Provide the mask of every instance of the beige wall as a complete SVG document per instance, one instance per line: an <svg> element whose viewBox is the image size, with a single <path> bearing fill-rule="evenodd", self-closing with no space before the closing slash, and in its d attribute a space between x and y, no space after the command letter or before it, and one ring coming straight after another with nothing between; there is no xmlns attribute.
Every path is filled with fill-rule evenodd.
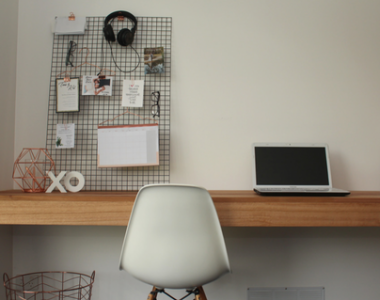
<svg viewBox="0 0 380 300"><path fill-rule="evenodd" d="M0 34L1 38L0 49L0 79L0 89L1 93L0 102L0 139L1 143L0 152L0 163L1 167L0 178L0 190L10 189L13 187L12 172L14 159L15 119L16 80L16 67L17 45L17 30L18 20L17 16L18 10L18 1L2 1L0 5Z"/></svg>
<svg viewBox="0 0 380 300"><path fill-rule="evenodd" d="M1 93L0 100L0 165L1 169L0 174L0 190L13 189L12 171L14 159L15 108L16 88L16 67L17 45L18 7L18 0L8 0L0 2L0 73L0 89ZM0 226L0 274L7 273L10 277L12 274L12 226ZM0 300L4 300L6 295L2 283L0 286Z"/></svg>
<svg viewBox="0 0 380 300"><path fill-rule="evenodd" d="M333 179L337 187L353 190L380 190L380 118L380 58L379 19L380 2L376 0L351 1L343 0L326 0L310 1L296 0L274 1L246 0L225 1L215 0L204 1L144 0L128 2L117 0L108 1L106 6L103 0L62 1L42 0L19 0L15 149L14 156L24 147L40 147L45 145L47 103L48 99L52 37L50 25L55 16L64 16L73 11L79 16L104 16L117 9L127 10L138 16L173 16L172 72L171 181L198 184L209 189L252 189L250 146L254 142L327 142L330 146ZM211 299L246 299L246 288L261 286L326 286L326 300L377 299L380 294L379 229L369 229L225 228L228 249L234 273L206 287ZM124 272L119 272L117 264L124 228L112 227L35 227L22 226L14 228L13 273L44 270L97 271L97 284L93 299L112 298L134 299L146 297L149 286L138 283Z"/></svg>
<svg viewBox="0 0 380 300"><path fill-rule="evenodd" d="M232 270L232 274L226 275L210 284L204 286L208 299L231 300L247 300L247 287L298 287L323 286L326 290L326 300L344 300L379 299L380 257L380 228L223 228ZM118 271L119 255L125 231L124 227L81 226L14 226L14 273L18 274L46 270L61 270L82 272L88 274L95 270L96 276L93 300L110 299L122 299L126 300L145 299L150 291L150 286L135 279L124 271ZM189 247L202 247L195 241L189 241ZM161 294L158 299L166 299Z"/></svg>
<svg viewBox="0 0 380 300"><path fill-rule="evenodd" d="M50 25L56 16L66 16L73 10L77 15L102 16L118 9L128 10L139 16L169 16L173 18L172 57L171 148L171 181L201 185L209 189L251 189L251 143L256 142L327 142L330 147L333 181L337 187L354 190L380 190L380 130L378 113L380 109L379 95L380 67L380 41L377 37L380 26L380 20L376 13L380 8L380 2L376 0L353 1L339 0L304 1L300 0L272 1L247 0L225 1L216 0L202 1L145 0L128 2L117 0L109 1L106 6L102 0L62 1L36 0L20 0L18 46L15 153L19 153L23 147L40 147L45 145L46 121L51 61L52 36Z"/></svg>

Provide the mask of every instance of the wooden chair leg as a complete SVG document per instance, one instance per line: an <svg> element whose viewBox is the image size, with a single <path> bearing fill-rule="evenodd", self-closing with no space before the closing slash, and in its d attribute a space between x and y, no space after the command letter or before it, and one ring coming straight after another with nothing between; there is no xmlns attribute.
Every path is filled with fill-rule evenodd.
<svg viewBox="0 0 380 300"><path fill-rule="evenodd" d="M204 291L202 286L200 286L196 288L195 293L195 300L207 300L207 298ZM164 290L159 290L154 286L147 299L148 300L156 300L157 298L157 293L159 292L163 292L167 295L171 297L169 298L175 299L175 298L166 293Z"/></svg>
<svg viewBox="0 0 380 300"><path fill-rule="evenodd" d="M196 289L198 289L199 293L196 294L195 299L196 300L207 300L207 298L204 291L202 286L200 286Z"/></svg>
<svg viewBox="0 0 380 300"><path fill-rule="evenodd" d="M157 296L157 291L156 287L153 287L153 288L148 297L147 300L156 300Z"/></svg>

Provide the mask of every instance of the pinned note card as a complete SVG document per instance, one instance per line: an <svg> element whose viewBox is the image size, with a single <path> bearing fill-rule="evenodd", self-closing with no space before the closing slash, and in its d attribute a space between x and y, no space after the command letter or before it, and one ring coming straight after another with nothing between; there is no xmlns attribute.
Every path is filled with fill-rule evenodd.
<svg viewBox="0 0 380 300"><path fill-rule="evenodd" d="M123 81L122 107L143 107L144 85L144 80L127 80L127 79Z"/></svg>
<svg viewBox="0 0 380 300"><path fill-rule="evenodd" d="M67 17L56 17L55 22L55 26L54 33L57 35L83 35L85 34L86 24L86 17L77 17L73 20L71 20Z"/></svg>
<svg viewBox="0 0 380 300"><path fill-rule="evenodd" d="M158 124L146 124L144 125L131 125L109 126L98 126L98 167L124 167L147 166L155 166L159 165L159 149Z"/></svg>
<svg viewBox="0 0 380 300"><path fill-rule="evenodd" d="M71 80L67 82L63 79L56 79L56 88L57 92L56 101L57 101L56 110L57 113L66 112L79 112L80 108L79 103L79 78L71 78Z"/></svg>
<svg viewBox="0 0 380 300"><path fill-rule="evenodd" d="M68 124L57 124L57 135L55 141L55 147L56 149L61 148L74 148L75 144L75 125L74 123L70 123Z"/></svg>

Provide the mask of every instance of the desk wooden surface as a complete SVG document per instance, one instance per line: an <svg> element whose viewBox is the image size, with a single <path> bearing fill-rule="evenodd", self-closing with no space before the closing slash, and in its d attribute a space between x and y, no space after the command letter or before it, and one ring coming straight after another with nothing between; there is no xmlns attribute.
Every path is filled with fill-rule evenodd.
<svg viewBox="0 0 380 300"><path fill-rule="evenodd" d="M361 191L352 192L350 196L340 197L303 197L260 196L251 191L210 191L218 213L222 226L245 227L345 227L380 226L380 192ZM33 194L20 191L1 191L0 196L0 224L53 225L101 225L126 226L129 218L134 201L137 192L89 191L63 194L58 192L54 192L50 194L41 193Z"/></svg>

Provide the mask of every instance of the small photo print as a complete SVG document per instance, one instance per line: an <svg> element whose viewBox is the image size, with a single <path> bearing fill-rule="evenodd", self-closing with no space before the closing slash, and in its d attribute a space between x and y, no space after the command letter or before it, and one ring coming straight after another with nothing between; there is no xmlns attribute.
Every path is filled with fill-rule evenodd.
<svg viewBox="0 0 380 300"><path fill-rule="evenodd" d="M164 73L164 48L162 47L158 47L156 48L145 48L144 51L144 73L147 74L151 74Z"/></svg>
<svg viewBox="0 0 380 300"><path fill-rule="evenodd" d="M108 96L112 96L112 86L113 82L111 76L100 76L85 75L83 76L82 91L82 95L91 95Z"/></svg>

